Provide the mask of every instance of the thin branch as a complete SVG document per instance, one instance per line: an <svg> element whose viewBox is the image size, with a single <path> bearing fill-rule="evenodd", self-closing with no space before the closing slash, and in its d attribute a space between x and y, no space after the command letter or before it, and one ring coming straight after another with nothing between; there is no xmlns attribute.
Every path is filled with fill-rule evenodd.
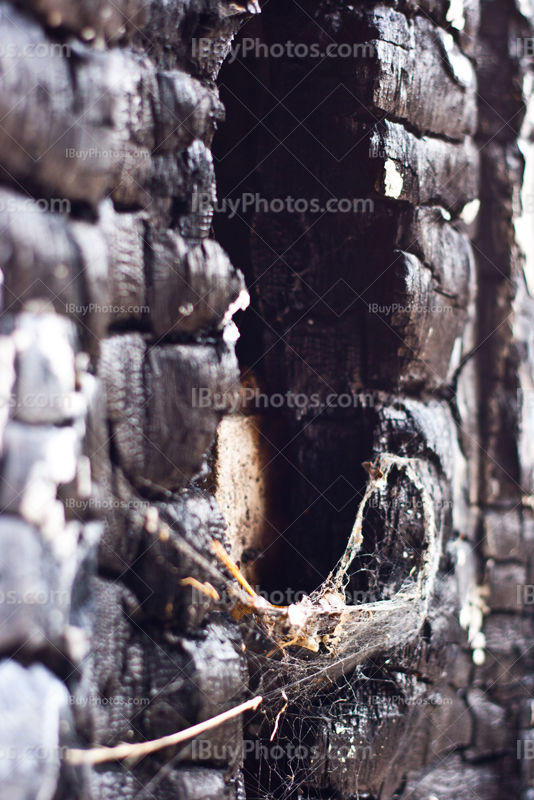
<svg viewBox="0 0 534 800"><path fill-rule="evenodd" d="M282 690L282 696L285 701L284 705L278 713L275 722L274 728L270 737L270 741L273 741L278 730L280 720L281 716L286 710L288 706L289 701L285 691Z"/></svg>
<svg viewBox="0 0 534 800"><path fill-rule="evenodd" d="M211 547L221 562L225 565L232 575L245 590L253 597L258 597L257 593L252 588L246 579L242 574L240 570L227 553L223 545L217 540L211 540Z"/></svg>
<svg viewBox="0 0 534 800"><path fill-rule="evenodd" d="M193 726L185 730L150 741L133 744L124 743L113 747L98 747L87 750L70 749L66 751L65 760L68 764L76 766L87 764L92 765L117 760L132 758L138 759L146 755L164 748L184 742L206 731L218 726L250 709L256 710L262 701L262 697L258 696L210 719Z"/></svg>

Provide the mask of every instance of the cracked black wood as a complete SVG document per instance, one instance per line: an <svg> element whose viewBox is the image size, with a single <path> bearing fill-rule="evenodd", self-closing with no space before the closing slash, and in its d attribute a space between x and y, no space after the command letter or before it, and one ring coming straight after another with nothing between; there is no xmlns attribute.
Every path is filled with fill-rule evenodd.
<svg viewBox="0 0 534 800"><path fill-rule="evenodd" d="M529 513L517 511L523 487L531 483L531 460L517 461L517 368L528 386L530 299L521 288L522 345L511 313L515 279L521 287L520 255L513 241L514 194L523 177L516 137L525 111L518 88L525 67L507 53L503 31L525 31L529 24L513 7L469 4L462 11L441 3L351 6L326 3L269 4L257 33L265 43L371 43L376 48L351 59L273 58L258 67L243 57L223 69L223 98L237 114L236 92L247 98L251 129L258 118L264 122L237 154L228 136L215 152L228 163L220 168L219 190L235 199L243 189L268 200L296 195L307 200L307 209L251 209L239 220L215 222L223 242L256 289L242 360L258 372L262 391L315 393L325 406L330 393L343 392L356 399L345 409L318 405L256 413L255 424L282 452L272 469L283 475L283 515L277 514L277 559L289 565L283 577L273 572L272 548L255 550L254 573L274 589L296 585L309 591L324 577L341 553L366 476L358 465L381 451L414 452L435 464L437 442L443 471L435 482L454 491L441 523L446 544L422 652L375 655L364 680L360 674L308 708L308 728L300 726L304 742L314 729L321 752L320 763L265 763L259 776L249 760L249 792L284 792L284 773L306 786L307 796L372 797L515 797L528 790L528 767L516 759L515 745L523 706L533 685L527 645L532 624L511 590L530 578ZM474 665L465 634L454 620L473 580L481 583L487 608L485 665ZM377 713L373 701L380 696L385 664L420 667L431 684L403 685L402 671L390 679L406 700ZM438 689L452 706L411 708L419 690L427 701ZM356 213L328 213L328 197L359 201ZM282 732L282 742L292 741L302 713L298 707ZM239 249L251 226L251 250ZM396 522L402 531L409 528L397 509ZM267 725L258 735L265 745L270 733ZM357 749L376 743L371 755ZM252 179L248 174L255 159L259 166Z"/></svg>
<svg viewBox="0 0 534 800"><path fill-rule="evenodd" d="M526 63L509 45L531 34L531 23L513 3L418 0L352 5L334 0L264 3L223 0L97 0L23 0L0 3L0 52L0 267L4 277L0 333L0 557L0 704L6 723L0 750L0 786L11 800L141 800L239 800L272 797L473 800L532 800L532 761L517 759L517 740L532 742L532 617L516 588L532 582L534 523L530 499L534 459L528 439L534 311L512 231L524 161L517 140L525 114L522 86ZM265 440L266 524L271 538L234 555L266 590L314 590L344 549L368 475L361 464L387 451L417 460L431 493L442 550L427 618L420 631L407 613L403 649L371 644L358 672L331 671L336 681L310 702L289 706L273 743L314 745L315 764L256 757L256 745L269 747L278 705L266 700L263 713L216 728L197 743L156 753L136 764L73 768L60 763L61 748L143 741L190 727L240 703L273 677L255 671L255 635L220 611L212 592L225 593L227 578L210 545L214 539L229 548L225 521L209 488L219 475L212 448L223 407L194 407L193 391L233 394L240 386L240 365L245 380L267 392L317 394L318 406L250 410L249 422ZM364 547L348 586L355 598L388 598L422 569L421 489L398 470L364 521ZM231 59L217 88L217 74L242 24L244 35L311 46L348 45L355 57ZM307 211L242 209L232 221L215 212L217 170L220 197L258 192L267 202L292 195L308 201ZM476 582L486 611L482 639L469 643L458 619L474 612ZM231 314L247 305L244 278L252 290L252 308L239 319L243 334L236 360ZM332 392L354 398L347 408L325 407ZM345 199L351 210L322 211L332 199ZM243 737L255 744L243 766ZM249 502L244 469L236 485ZM200 593L191 578L214 587Z"/></svg>

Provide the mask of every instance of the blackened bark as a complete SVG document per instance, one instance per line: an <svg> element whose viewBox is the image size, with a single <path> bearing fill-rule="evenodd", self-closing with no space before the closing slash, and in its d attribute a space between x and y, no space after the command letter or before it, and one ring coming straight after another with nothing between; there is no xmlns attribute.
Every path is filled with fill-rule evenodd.
<svg viewBox="0 0 534 800"><path fill-rule="evenodd" d="M359 464L385 452L420 458L431 466L442 493L442 562L427 621L405 652L384 648L321 700L293 713L309 721L307 737L320 749L318 762L267 764L259 778L250 760L249 792L285 791L284 775L294 774L308 796L449 798L530 796L528 764L517 748L532 692L532 623L521 599L530 574L528 497L531 461L517 457L529 418L518 393L520 375L530 388L526 329L531 299L520 287L521 328L512 314L516 285L523 286L523 263L513 235L524 163L517 143L526 108L520 88L525 65L520 61L530 24L512 4L469 4L461 25L452 25L448 4L347 5L342 3L271 3L264 9L258 37L272 50L280 41L311 45L372 43L374 56L344 59L273 57L256 67L244 55L222 73L223 99L237 113L233 96L245 93L257 128L237 153L230 138L220 145L220 191L234 200L245 190L271 201L292 195L308 202L271 214L261 204L231 223L217 222L221 240L257 292L247 329L252 343L241 350L245 365L252 366L263 391L318 397L326 406L333 393L357 396L357 407L256 411L253 423L281 456L264 469L284 472L280 509L265 501L264 513L275 530L255 538L251 573L272 588L310 591L326 576L343 551L367 477ZM407 553L395 552L396 533L407 551L419 535L405 512L414 489L398 478L398 506L384 498L378 537L371 535L376 520L370 511L362 552L376 557L360 557L349 587L361 601L388 597L405 577L399 567ZM330 198L373 199L372 213L360 204L359 213L323 213ZM252 175L245 151L254 148L258 167ZM291 740L299 725L292 719L283 734ZM252 227L247 256L239 245ZM272 728L259 732L265 745ZM273 568L273 549L283 567Z"/></svg>
<svg viewBox="0 0 534 800"><path fill-rule="evenodd" d="M5 797L49 799L306 797L531 800L534 790L527 753L532 737L532 619L528 609L533 530L529 407L534 387L529 269L513 236L529 132L523 84L531 21L509 0L457 3L403 0L391 4L272 0L263 7L220 0L26 1L0 3L0 191L0 263L5 281L0 330L1 511L0 626L2 705L7 721L0 735L0 781ZM370 471L361 465L389 452L416 465L418 480L395 468L377 506L369 507L347 589L353 604L388 601L416 582L429 605L424 620L413 611L386 611L389 625L401 631L390 647L374 621L376 637L340 666L329 653L329 683L311 697L282 684L290 658L301 658L310 676L317 661L289 644L287 660L216 603L230 581L210 545L217 540L232 552L251 582L285 598L318 588L343 554ZM210 718L268 687L264 710L244 722L239 717L203 736L202 747L167 749L135 763L69 768L61 749L151 740ZM266 408L250 402L220 425L225 404L198 405L194 391L229 397L241 384L270 395L316 397L317 403ZM228 123L215 81L233 37L245 22L244 34L269 47L298 42L309 55L231 59L220 80ZM210 237L216 193L212 143L214 139L220 197L261 197L230 220L216 214L214 232L231 257ZM252 309L242 314L238 365L232 313L247 306L245 280L252 290ZM268 751L285 690L289 698L276 731L284 760ZM430 542L419 505L428 494L436 536ZM345 45L355 56L319 59L309 54ZM287 753L301 743L306 747L296 766ZM332 200L349 203L350 211L328 210ZM331 397L353 398L345 409Z"/></svg>
<svg viewBox="0 0 534 800"><path fill-rule="evenodd" d="M240 763L222 744L242 738L239 718L215 730L210 740L224 754L218 759L181 750L158 755L128 770L113 762L94 769L66 767L63 748L150 739L185 728L238 704L246 695L247 674L239 632L203 594L199 603L186 579L217 581L184 555L180 542L199 552L212 570L217 561L209 545L214 538L225 543L225 523L212 496L190 484L192 479L206 471L206 458L223 412L192 407L191 390L230 391L239 376L234 352L231 313L247 299L243 279L217 244L208 238L215 190L210 140L224 113L215 84L216 65L194 58L194 36L215 37L224 45L248 15L248 9L223 3L34 3L2 4L1 104L2 114L2 266L5 288L2 322L2 564L2 671L8 724L3 727L2 750L2 792L9 797L73 798L134 797L242 797Z"/></svg>

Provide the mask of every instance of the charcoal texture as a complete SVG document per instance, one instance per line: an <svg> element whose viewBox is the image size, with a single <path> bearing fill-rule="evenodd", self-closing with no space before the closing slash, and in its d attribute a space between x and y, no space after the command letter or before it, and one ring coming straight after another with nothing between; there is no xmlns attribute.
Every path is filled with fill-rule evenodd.
<svg viewBox="0 0 534 800"><path fill-rule="evenodd" d="M532 133L528 102L532 16L525 5L499 0L371 0L355 5L333 0L193 0L4 0L0 4L0 609L0 795L13 800L219 800L325 798L380 800L533 800L533 715L534 369L532 252L519 235L521 185L527 225ZM368 482L377 480L386 453L417 470L393 469L362 517L362 547L345 579L349 603L375 603L366 624L374 634L342 661L325 634L316 653L258 628L235 598L235 580L221 562L220 548L231 554L248 580L285 607L326 581L344 552ZM140 760L71 767L64 751L153 740L211 719L252 697L264 693L261 711L227 721L192 742L160 750ZM416 585L425 604L424 620L410 604L394 608L388 621L397 638L390 644L373 614Z"/></svg>
<svg viewBox="0 0 534 800"><path fill-rule="evenodd" d="M2 791L13 798L73 798L132 797L153 785L158 797L242 797L240 717L215 730L206 744L226 754L217 759L179 749L147 759L131 771L111 762L100 767L69 767L64 758L65 748L145 740L182 730L247 700L247 674L239 630L204 594L199 601L187 579L214 581L218 561L210 546L214 537L227 548L226 525L212 495L192 484L193 478L207 474L210 449L224 410L196 408L193 393L202 387L225 394L239 382L232 314L248 302L243 277L209 234L216 184L209 145L224 112L214 81L214 66L202 70L187 56L189 35L203 14L208 34L224 42L250 14L249 9L218 4L99 3L29 2L2 5L2 124L0 255L3 283L0 341L2 363L0 525L3 531L0 650L3 661L5 734L14 755L2 760ZM181 542L194 554L203 549L207 572L184 553ZM180 59L166 59L167 42L180 42ZM171 11L176 28L160 18ZM148 36L166 43L155 49Z"/></svg>

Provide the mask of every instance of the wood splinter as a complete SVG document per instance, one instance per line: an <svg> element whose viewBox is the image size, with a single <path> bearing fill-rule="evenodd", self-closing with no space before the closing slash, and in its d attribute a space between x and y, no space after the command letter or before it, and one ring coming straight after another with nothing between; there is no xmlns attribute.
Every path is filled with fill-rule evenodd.
<svg viewBox="0 0 534 800"><path fill-rule="evenodd" d="M206 731L218 726L248 710L256 710L263 700L262 696L258 696L214 717L182 731L153 740L145 742L132 744L123 743L114 747L96 747L88 750L72 749L67 750L64 757L65 762L71 765L76 766L87 764L91 765L130 758L138 759L161 749L187 741Z"/></svg>
<svg viewBox="0 0 534 800"><path fill-rule="evenodd" d="M210 597L216 601L220 601L220 595L212 585L208 582L201 583L200 581L192 577L188 577L181 580L179 585L185 586L189 586Z"/></svg>
<svg viewBox="0 0 534 800"><path fill-rule="evenodd" d="M281 694L285 701L284 705L278 713L275 722L274 728L270 737L270 741L273 741L278 730L280 719L282 715L288 707L289 701L287 694L282 690Z"/></svg>
<svg viewBox="0 0 534 800"><path fill-rule="evenodd" d="M216 540L212 540L211 546L216 555L219 559L226 567L232 575L251 597L257 597L257 593L252 588L237 566L228 554L222 544Z"/></svg>

